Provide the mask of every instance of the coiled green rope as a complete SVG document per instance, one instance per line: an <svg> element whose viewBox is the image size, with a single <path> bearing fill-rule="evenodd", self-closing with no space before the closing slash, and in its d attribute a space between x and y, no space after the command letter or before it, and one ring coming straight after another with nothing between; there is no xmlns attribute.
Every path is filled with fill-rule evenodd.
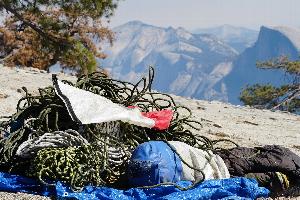
<svg viewBox="0 0 300 200"><path fill-rule="evenodd" d="M86 185L90 184L95 185L104 185L107 183L103 180L106 178L107 171L106 164L104 160L105 155L100 152L93 146L88 145L86 146L75 147L61 148L46 148L39 151L33 162L32 167L30 172L30 176L38 177L41 182L45 184L51 184L50 180L51 181L59 180L66 183L71 185L73 190L79 190Z"/></svg>

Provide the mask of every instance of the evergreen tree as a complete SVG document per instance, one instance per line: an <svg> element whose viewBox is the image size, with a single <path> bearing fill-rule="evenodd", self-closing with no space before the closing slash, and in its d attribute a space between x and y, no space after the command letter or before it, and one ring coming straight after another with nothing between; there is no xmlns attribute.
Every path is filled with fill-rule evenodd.
<svg viewBox="0 0 300 200"><path fill-rule="evenodd" d="M283 85L279 87L275 87L271 85L264 85L256 84L252 86L248 86L241 91L240 100L246 105L254 106L258 108L275 109L297 113L300 113L300 61L291 61L286 57L282 57L265 62L256 63L258 67L264 69L274 69L283 70L290 75L291 79L289 84Z"/></svg>
<svg viewBox="0 0 300 200"><path fill-rule="evenodd" d="M5 18L3 25L0 28L0 55L6 64L12 66L22 66L33 67L46 70L53 64L59 63L64 67L70 67L81 73L88 73L96 70L97 66L96 58L105 58L105 56L101 51L99 45L95 45L94 41L99 42L106 40L111 43L113 40L113 32L103 25L103 19L108 19L113 13L116 8L118 0L0 0L0 10Z"/></svg>

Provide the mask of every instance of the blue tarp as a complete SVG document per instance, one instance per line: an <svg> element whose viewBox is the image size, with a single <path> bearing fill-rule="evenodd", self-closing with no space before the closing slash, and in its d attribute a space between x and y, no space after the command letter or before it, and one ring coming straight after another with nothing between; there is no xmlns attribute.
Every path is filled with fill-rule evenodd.
<svg viewBox="0 0 300 200"><path fill-rule="evenodd" d="M194 200L207 199L255 199L259 197L268 197L269 191L265 188L259 187L255 179L238 178L215 180L207 180L191 189L185 191L181 191L173 186L164 186L148 189L142 189L134 188L126 190L121 190L104 187L95 187L89 186L85 187L83 191L79 193L72 192L70 189L60 182L57 182L56 186L51 188L43 186L36 181L36 180L20 176L0 172L0 191L22 192L47 196L53 196L60 199L97 200L132 200L136 199L140 200L149 199L179 200L184 199ZM183 181L178 183L179 186L186 187L192 183Z"/></svg>

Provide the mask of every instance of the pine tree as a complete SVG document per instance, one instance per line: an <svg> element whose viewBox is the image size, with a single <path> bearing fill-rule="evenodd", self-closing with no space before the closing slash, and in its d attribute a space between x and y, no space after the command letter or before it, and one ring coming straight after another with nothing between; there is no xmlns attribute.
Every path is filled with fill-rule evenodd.
<svg viewBox="0 0 300 200"><path fill-rule="evenodd" d="M240 99L245 105L253 106L259 108L273 109L273 110L277 109L291 112L296 113L300 113L300 60L291 61L286 57L282 57L265 62L261 62L257 63L257 67L264 69L274 69L283 70L292 77L290 83L279 87L275 87L271 85L264 85L256 84L252 86L248 86L241 92Z"/></svg>
<svg viewBox="0 0 300 200"><path fill-rule="evenodd" d="M0 0L0 10L5 17L5 21L0 28L0 56L8 66L18 66L33 67L46 70L54 64L58 63L65 67L71 68L78 72L85 73L91 72L96 70L97 66L96 58L106 58L98 44L96 46L94 41L101 43L105 40L112 43L113 39L113 32L103 25L103 19L108 19L113 13L116 8L118 0Z"/></svg>

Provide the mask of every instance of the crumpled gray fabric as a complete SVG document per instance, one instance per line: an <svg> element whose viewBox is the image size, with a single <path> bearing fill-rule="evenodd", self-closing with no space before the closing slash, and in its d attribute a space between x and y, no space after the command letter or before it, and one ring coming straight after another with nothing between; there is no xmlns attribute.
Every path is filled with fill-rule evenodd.
<svg viewBox="0 0 300 200"><path fill-rule="evenodd" d="M243 147L238 147L228 150L223 150L216 153L221 156L226 164L231 175L239 176L243 176L248 173L252 173L275 172L281 172L292 178L296 179L300 179L300 157L291 151L287 148L281 146L275 145L267 145L267 146L251 148Z"/></svg>
<svg viewBox="0 0 300 200"><path fill-rule="evenodd" d="M275 145L267 145L267 146L251 148L243 147L238 147L231 149L227 150L223 150L216 152L220 157L222 157L228 169L231 176L244 176L248 177L250 173L252 177L256 178L260 185L260 186L264 186L271 190L274 195L281 193L280 194L289 196L300 195L300 157L287 148L281 146ZM289 188L284 188L283 185L278 185L279 180L276 175L277 171L287 176L289 184Z"/></svg>

